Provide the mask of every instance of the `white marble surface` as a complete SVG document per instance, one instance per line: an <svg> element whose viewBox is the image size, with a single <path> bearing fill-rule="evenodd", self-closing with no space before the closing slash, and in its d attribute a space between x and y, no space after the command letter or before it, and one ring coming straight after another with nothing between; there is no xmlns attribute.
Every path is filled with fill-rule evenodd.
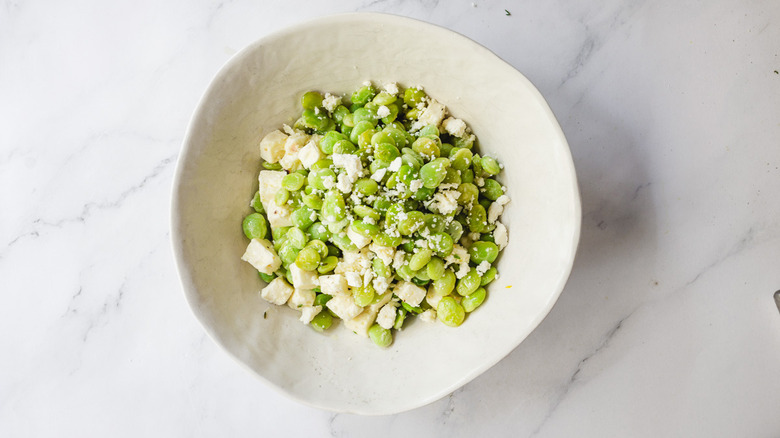
<svg viewBox="0 0 780 438"><path fill-rule="evenodd" d="M65 436L495 436L772 437L780 434L780 316L770 297L780 284L780 4L774 0L701 2L691 0L575 2L413 1L163 1L4 1L0 3L0 273L3 303L0 307L0 437ZM383 11L417 18L461 32L491 49L529 77L545 95L569 139L579 174L584 213L581 245L569 284L545 322L506 359L449 397L419 409L389 417L363 417L322 412L287 400L236 364L207 337L186 306L174 267L169 240L169 199L174 166L190 114L214 73L238 49L267 33L312 17L347 11Z"/></svg>

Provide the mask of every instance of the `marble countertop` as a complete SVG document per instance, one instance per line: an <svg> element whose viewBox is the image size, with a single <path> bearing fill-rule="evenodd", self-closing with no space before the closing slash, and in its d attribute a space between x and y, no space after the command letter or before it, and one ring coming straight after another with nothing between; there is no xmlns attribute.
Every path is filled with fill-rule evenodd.
<svg viewBox="0 0 780 438"><path fill-rule="evenodd" d="M3 303L0 307L0 437L58 436L318 436L709 437L771 437L780 435L780 316L771 296L780 285L780 3L773 0L700 2L691 0L572 2L342 0L194 2L178 0L164 1L5 1L0 4L0 274ZM457 31L488 47L527 76L549 101L569 141L576 164L583 204L582 239L570 281L551 313L531 336L495 367L446 398L410 412L384 417L339 415L302 406L282 396L247 372L209 339L187 307L174 266L169 233L169 203L173 173L189 118L208 82L227 59L245 45L273 31L313 17L349 11L378 11L413 17Z"/></svg>

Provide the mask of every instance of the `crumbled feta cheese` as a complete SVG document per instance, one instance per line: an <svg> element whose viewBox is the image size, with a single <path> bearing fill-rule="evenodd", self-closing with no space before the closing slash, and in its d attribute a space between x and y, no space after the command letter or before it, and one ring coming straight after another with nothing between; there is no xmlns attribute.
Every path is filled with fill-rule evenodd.
<svg viewBox="0 0 780 438"><path fill-rule="evenodd" d="M420 314L419 316L420 320L426 322L431 323L436 321L437 315L435 310L433 309L428 309Z"/></svg>
<svg viewBox="0 0 780 438"><path fill-rule="evenodd" d="M422 112L418 118L418 122L423 126L427 125L431 125L437 127L439 126L444 118L446 111L446 107L442 104L432 99L431 100L426 107Z"/></svg>
<svg viewBox="0 0 780 438"><path fill-rule="evenodd" d="M308 324L312 321L315 316L321 312L323 306L304 306L300 309L301 311L301 316L299 319L303 324Z"/></svg>
<svg viewBox="0 0 780 438"><path fill-rule="evenodd" d="M293 287L288 284L283 278L277 277L269 283L266 287L262 289L260 294L263 299L273 304L280 305L285 304L294 291Z"/></svg>
<svg viewBox="0 0 780 438"><path fill-rule="evenodd" d="M500 222L496 222L496 227L493 232L493 237L495 242L499 247L500 251L507 245L508 241L508 235L506 227Z"/></svg>
<svg viewBox="0 0 780 438"><path fill-rule="evenodd" d="M383 306L380 310L377 316L376 321L380 326L388 330L392 328L394 324L396 316L396 308L393 304L389 303Z"/></svg>
<svg viewBox="0 0 780 438"><path fill-rule="evenodd" d="M378 257L379 257L386 266L391 266L393 262L393 257L395 252L395 248L382 246L374 242L372 242L369 247L370 251L371 251Z"/></svg>
<svg viewBox="0 0 780 438"><path fill-rule="evenodd" d="M353 183L346 174L338 174L338 181L336 185L337 189L346 194L351 192L353 187Z"/></svg>
<svg viewBox="0 0 780 438"><path fill-rule="evenodd" d="M336 183L335 179L331 176L329 175L325 175L327 176L322 177L322 183L324 188L325 186L325 189L330 189L334 187Z"/></svg>
<svg viewBox="0 0 780 438"><path fill-rule="evenodd" d="M387 171L386 167L381 169L378 169L375 173L371 175L371 179L376 180L374 181L380 182L384 177Z"/></svg>
<svg viewBox="0 0 780 438"><path fill-rule="evenodd" d="M351 287L356 288L361 287L363 283L359 272L349 271L344 274L345 278L346 276L347 284Z"/></svg>
<svg viewBox="0 0 780 438"><path fill-rule="evenodd" d="M398 270L400 267L404 265L405 261L405 257L406 253L402 250L399 250L395 253L394 257L393 264L392 266L394 270Z"/></svg>
<svg viewBox="0 0 780 438"><path fill-rule="evenodd" d="M313 305L316 294L314 291L306 289L294 288L294 292L290 297L287 303L290 308L297 310L299 310L305 306L311 306Z"/></svg>
<svg viewBox="0 0 780 438"><path fill-rule="evenodd" d="M295 134L296 132L292 127L287 124L283 124L283 130L286 134L291 135Z"/></svg>
<svg viewBox="0 0 780 438"><path fill-rule="evenodd" d="M386 85L385 83L384 88L386 92L392 95L397 95L400 91L397 85L397 83L393 82L387 84Z"/></svg>
<svg viewBox="0 0 780 438"><path fill-rule="evenodd" d="M363 170L361 161L358 156L350 154L334 154L329 157L333 160L334 166L345 169L350 180L353 184L362 174Z"/></svg>
<svg viewBox="0 0 780 438"><path fill-rule="evenodd" d="M446 132L453 136L458 137L462 137L466 132L467 126L463 120L451 117L446 118L448 119L443 120L442 126Z"/></svg>
<svg viewBox="0 0 780 438"><path fill-rule="evenodd" d="M503 212L505 205L509 202L510 198L505 195L503 195L498 198L492 203L490 205L487 212L487 219L489 223L494 223L500 216Z"/></svg>
<svg viewBox="0 0 780 438"><path fill-rule="evenodd" d="M475 179L474 177L474 181L478 188L479 187L483 187L484 185L484 178L480 177L476 177Z"/></svg>
<svg viewBox="0 0 780 438"><path fill-rule="evenodd" d="M296 132L290 135L286 140L284 146L284 155L279 162L284 169L289 170L295 170L301 166L298 157L299 152L309 140L309 135L301 132Z"/></svg>
<svg viewBox="0 0 780 438"><path fill-rule="evenodd" d="M389 116L391 113L390 109L386 106L385 105L381 105L377 110L377 115L379 118L383 118Z"/></svg>
<svg viewBox="0 0 780 438"><path fill-rule="evenodd" d="M486 261L482 261L476 268L477 272L480 276L482 276L489 270L491 266L490 262Z"/></svg>
<svg viewBox="0 0 780 438"><path fill-rule="evenodd" d="M428 304L433 308L437 308L438 304L443 297L443 295L438 294L431 284L428 289L425 299Z"/></svg>
<svg viewBox="0 0 780 438"><path fill-rule="evenodd" d="M418 306L426 296L426 290L410 282L402 281L394 288L393 293L406 303L412 306Z"/></svg>
<svg viewBox="0 0 780 438"><path fill-rule="evenodd" d="M334 296L338 295L349 294L348 285L344 275L338 274L333 274L331 275L324 275L319 277L320 290L323 293Z"/></svg>
<svg viewBox="0 0 780 438"><path fill-rule="evenodd" d="M345 322L359 315L363 310L363 308L355 303L351 294L341 294L339 295L334 295L326 304L326 306Z"/></svg>
<svg viewBox="0 0 780 438"><path fill-rule="evenodd" d="M339 96L335 96L329 93L326 93L323 100L323 107L328 111L332 113L341 103L343 99Z"/></svg>
<svg viewBox="0 0 780 438"><path fill-rule="evenodd" d="M376 224L376 220L373 218L368 216L363 218L362 217L362 221L367 224L375 225Z"/></svg>
<svg viewBox="0 0 780 438"><path fill-rule="evenodd" d="M468 265L470 260L470 256L467 250L463 247L461 245L455 244L451 253L451 254L445 257L445 266L449 266L451 264L463 264Z"/></svg>
<svg viewBox="0 0 780 438"><path fill-rule="evenodd" d="M427 205L430 209L444 215L449 215L454 212L455 212L458 207L458 201L460 194L460 192L456 190L439 190L434 195L431 202Z"/></svg>
<svg viewBox="0 0 780 438"><path fill-rule="evenodd" d="M279 130L275 130L265 136L260 142L260 151L262 159L270 163L277 163L285 154L284 146L288 136Z"/></svg>
<svg viewBox="0 0 780 438"><path fill-rule="evenodd" d="M355 246L359 249L361 249L367 245L371 242L371 237L366 237L358 233L350 226L349 226L347 230L347 235Z"/></svg>
<svg viewBox="0 0 780 438"><path fill-rule="evenodd" d="M403 161L401 157L397 157L390 163L387 169L388 171L392 172L396 172L399 170L403 163Z"/></svg>
<svg viewBox="0 0 780 438"><path fill-rule="evenodd" d="M456 273L456 274L457 279L460 279L466 276L469 272L470 271L470 267L466 264L459 264L459 269Z"/></svg>
<svg viewBox="0 0 780 438"><path fill-rule="evenodd" d="M278 269L281 265L281 261L274 249L273 245L268 240L262 239L252 239L242 257L243 260L248 262L260 272L270 275Z"/></svg>
<svg viewBox="0 0 780 438"><path fill-rule="evenodd" d="M298 158L305 169L309 169L312 165L324 157L318 145L314 142L310 141L300 150L298 154Z"/></svg>
<svg viewBox="0 0 780 438"><path fill-rule="evenodd" d="M317 271L307 271L300 268L293 262L289 267L294 287L302 289L313 289L319 285L318 276Z"/></svg>
<svg viewBox="0 0 780 438"><path fill-rule="evenodd" d="M410 182L410 187L409 187L412 192L416 192L423 187L423 183L421 179L415 179Z"/></svg>

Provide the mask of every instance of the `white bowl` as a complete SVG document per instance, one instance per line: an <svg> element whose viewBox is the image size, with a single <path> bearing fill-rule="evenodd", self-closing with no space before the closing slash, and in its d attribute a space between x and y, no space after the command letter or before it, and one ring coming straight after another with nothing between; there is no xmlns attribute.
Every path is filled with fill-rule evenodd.
<svg viewBox="0 0 780 438"><path fill-rule="evenodd" d="M183 287L192 310L208 332L227 352L281 392L303 403L331 411L367 414L390 414L418 407L439 399L478 376L514 349L546 317L569 277L579 237L581 212L575 172L566 140L545 100L526 78L487 49L454 32L418 21L389 15L360 13L327 17L307 22L262 38L237 54L222 68L202 98L191 121L177 167L172 205L172 240ZM383 349L339 326L321 335L297 320L298 311L266 304L257 294L263 285L252 266L240 260L247 244L240 228L243 217L250 212L248 203L258 186L259 138L299 115L299 96L310 89L341 93L353 90L368 79L377 84L395 81L404 86L422 85L427 93L446 105L452 114L467 121L479 138L481 151L497 157L506 166L500 178L512 199L502 218L509 231L509 243L497 265L501 277L488 287L488 300L458 328L415 321L397 334L391 348Z"/></svg>

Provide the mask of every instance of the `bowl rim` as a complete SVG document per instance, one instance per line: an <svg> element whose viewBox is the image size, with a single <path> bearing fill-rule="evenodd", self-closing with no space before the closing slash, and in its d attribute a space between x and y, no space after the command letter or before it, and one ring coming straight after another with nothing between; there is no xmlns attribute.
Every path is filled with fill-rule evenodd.
<svg viewBox="0 0 780 438"><path fill-rule="evenodd" d="M176 163L171 190L170 213L170 242L173 248L174 262L184 296L193 315L210 339L238 364L279 393L303 405L331 412L365 415L392 415L425 406L442 398L470 382L504 359L526 339L548 315L559 298L569 279L575 260L580 239L582 218L581 199L576 172L570 148L559 122L539 90L517 69L485 46L454 30L419 19L384 12L349 12L321 16L299 22L260 36L229 57L218 69L200 96L189 120ZM415 26L457 38L460 44L468 45L483 55L490 56L511 69L514 75L524 82L551 125L554 134L561 143L563 156L561 160L571 177L572 209L574 220L568 252L568 263L563 267L562 274L540 312L530 320L527 330L518 332L516 340L504 354L483 362L468 373L455 380L452 384L426 397L411 398L389 410L336 408L322 405L302 397L270 380L253 369L219 341L214 329L205 323L199 312L200 303L195 300L197 293L181 243L183 238L180 213L180 195L183 185L182 176L185 158L190 156L194 132L194 123L200 118L206 107L206 99L218 85L220 79L240 63L246 55L271 41L293 34L313 25L321 25L344 20L363 20L367 18L391 25L406 25Z"/></svg>

